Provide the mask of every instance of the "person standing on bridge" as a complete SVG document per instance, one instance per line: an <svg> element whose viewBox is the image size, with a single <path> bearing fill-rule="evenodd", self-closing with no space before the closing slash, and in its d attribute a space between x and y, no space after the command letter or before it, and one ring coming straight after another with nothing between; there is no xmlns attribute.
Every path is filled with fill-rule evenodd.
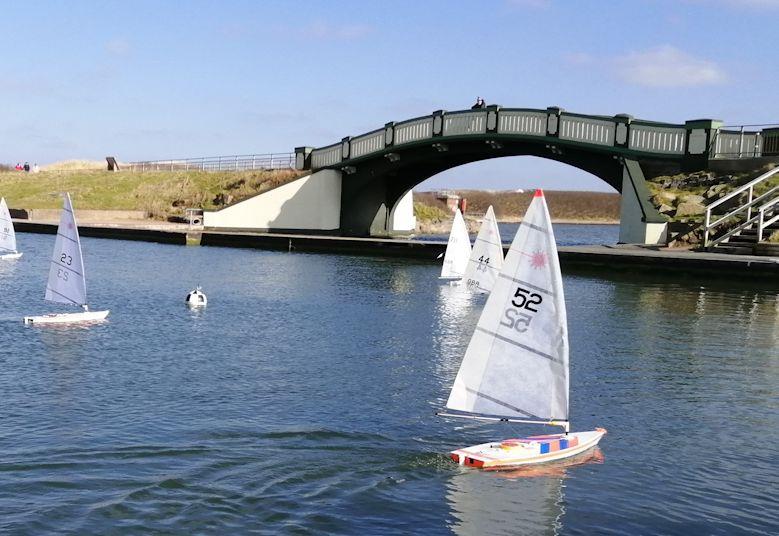
<svg viewBox="0 0 779 536"><path fill-rule="evenodd" d="M476 102L471 108L472 109L481 109L486 107L486 105L484 99L480 97L477 97Z"/></svg>

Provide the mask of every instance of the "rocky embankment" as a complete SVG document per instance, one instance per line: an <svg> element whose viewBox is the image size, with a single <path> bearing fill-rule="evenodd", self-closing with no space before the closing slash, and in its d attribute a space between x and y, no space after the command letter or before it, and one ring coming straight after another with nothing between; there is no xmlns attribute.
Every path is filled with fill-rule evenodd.
<svg viewBox="0 0 779 536"><path fill-rule="evenodd" d="M693 247L699 245L703 238L703 225L707 206L725 197L771 167L740 173L718 173L705 171L669 176L657 177L647 182L652 195L650 199L660 213L668 218L671 238L670 247ZM717 208L717 213L721 215L745 202L747 193L745 193L725 202ZM775 180L769 180L755 188L753 195L757 196L779 184L779 177ZM720 232L724 232L741 221L737 217L724 223ZM779 237L771 237L771 240L779 240Z"/></svg>

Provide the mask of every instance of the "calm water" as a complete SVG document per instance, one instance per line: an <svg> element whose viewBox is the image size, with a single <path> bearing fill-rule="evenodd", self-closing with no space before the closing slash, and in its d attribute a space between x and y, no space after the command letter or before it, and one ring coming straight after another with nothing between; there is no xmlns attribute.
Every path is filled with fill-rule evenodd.
<svg viewBox="0 0 779 536"><path fill-rule="evenodd" d="M436 282L439 266L400 260L158 245L84 238L85 258L92 307L111 308L110 323L90 328L47 329L22 325L22 315L52 311L41 299L53 236L22 234L22 261L0 265L0 395L0 533L12 534L63 532L83 534L162 533L188 534L273 533L404 534L728 534L777 532L779 430L779 303L776 289L732 282L698 285L654 279L565 275L572 351L572 416L575 429L609 428L599 450L572 467L499 474L466 470L451 463L444 453L454 448L540 429L436 419L432 413L443 405L483 302ZM183 305L186 292L199 282L210 298L207 310L192 313ZM558 226L558 238L565 244L564 226Z"/></svg>

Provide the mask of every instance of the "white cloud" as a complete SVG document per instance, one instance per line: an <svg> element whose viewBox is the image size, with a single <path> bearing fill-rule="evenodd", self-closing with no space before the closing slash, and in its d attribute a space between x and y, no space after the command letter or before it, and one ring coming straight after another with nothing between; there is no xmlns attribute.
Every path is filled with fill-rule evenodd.
<svg viewBox="0 0 779 536"><path fill-rule="evenodd" d="M317 21L304 26L299 31L300 35L311 39L322 40L352 40L361 38L366 36L373 32L373 28L366 25L335 25L322 21Z"/></svg>
<svg viewBox="0 0 779 536"><path fill-rule="evenodd" d="M112 55L119 56L123 56L127 55L130 51L130 45L127 40L121 39L112 39L105 43L104 47L107 52Z"/></svg>
<svg viewBox="0 0 779 536"><path fill-rule="evenodd" d="M724 83L727 79L725 72L713 61L694 57L670 45L664 45L641 52L632 52L614 59L613 64L618 76L629 83L642 86L653 87L686 87L716 85Z"/></svg>

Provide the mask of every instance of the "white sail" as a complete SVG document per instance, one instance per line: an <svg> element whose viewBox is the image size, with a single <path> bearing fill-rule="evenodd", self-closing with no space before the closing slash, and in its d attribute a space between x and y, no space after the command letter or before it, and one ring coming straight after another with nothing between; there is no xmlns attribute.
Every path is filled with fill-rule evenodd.
<svg viewBox="0 0 779 536"><path fill-rule="evenodd" d="M463 279L470 290L480 292L490 292L492 289L503 264L503 249L497 223L492 206L489 206L483 220L478 234L475 241Z"/></svg>
<svg viewBox="0 0 779 536"><path fill-rule="evenodd" d="M17 246L14 228L6 202L4 198L0 198L0 254L7 253L15 253Z"/></svg>
<svg viewBox="0 0 779 536"><path fill-rule="evenodd" d="M85 278L83 266L83 261L78 230L69 194L65 193L64 204L58 228L45 295L45 299L50 301L69 304L83 305L87 303Z"/></svg>
<svg viewBox="0 0 779 536"><path fill-rule="evenodd" d="M451 279L458 279L462 278L465 272L471 252L471 244L466 225L462 215L458 207L456 210L444 257L440 278Z"/></svg>
<svg viewBox="0 0 779 536"><path fill-rule="evenodd" d="M516 234L494 287L488 298L457 375L447 403L448 409L472 414L521 419L568 421L568 344L566 315L561 274L550 218L542 192L538 190Z"/></svg>

